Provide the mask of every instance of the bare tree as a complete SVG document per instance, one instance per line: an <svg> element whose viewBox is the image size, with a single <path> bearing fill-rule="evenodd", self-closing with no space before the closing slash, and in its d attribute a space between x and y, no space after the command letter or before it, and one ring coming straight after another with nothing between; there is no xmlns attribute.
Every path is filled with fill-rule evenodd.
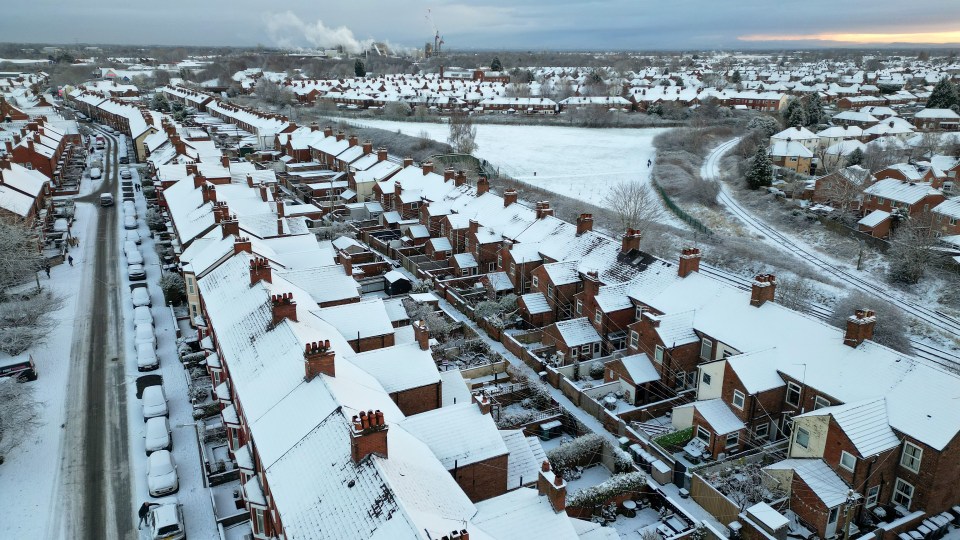
<svg viewBox="0 0 960 540"><path fill-rule="evenodd" d="M449 123L449 131L448 142L457 153L471 154L478 148L475 141L477 130L469 114L463 113L455 113L450 116Z"/></svg>
<svg viewBox="0 0 960 540"><path fill-rule="evenodd" d="M863 191L867 186L867 182L865 178L859 182L855 179L848 178L841 170L822 180L822 192L826 202L836 210L837 216L843 219L848 217L860 208Z"/></svg>
<svg viewBox="0 0 960 540"><path fill-rule="evenodd" d="M0 304L0 351L14 356L46 342L51 332L56 326L56 321L52 316L62 305L62 298L48 291L36 291L31 294L27 294L14 298L10 298Z"/></svg>
<svg viewBox="0 0 960 540"><path fill-rule="evenodd" d="M13 378L2 378L0 382L0 463L3 462L4 455L8 454L21 443L25 440L35 427L40 426L40 406L34 396L34 385L19 383Z"/></svg>
<svg viewBox="0 0 960 540"><path fill-rule="evenodd" d="M643 225L659 216L662 211L660 203L656 196L644 183L634 180L628 180L613 186L604 198L605 205L615 214L622 229L635 228L642 228Z"/></svg>
<svg viewBox="0 0 960 540"><path fill-rule="evenodd" d="M0 219L0 299L4 299L4 294L10 288L34 279L37 272L43 268L44 260L40 247L39 237L35 231L22 223L12 220Z"/></svg>
<svg viewBox="0 0 960 540"><path fill-rule="evenodd" d="M814 295L815 289L806 279L800 278L792 279L778 276L776 291L776 301L777 303L795 311L808 312L810 308Z"/></svg>
<svg viewBox="0 0 960 540"><path fill-rule="evenodd" d="M892 245L888 253L890 261L890 279L895 282L914 284L918 283L929 269L936 263L937 253L934 249L937 240L931 225L932 220L928 214L919 217L908 219L898 227L891 240Z"/></svg>
<svg viewBox="0 0 960 540"><path fill-rule="evenodd" d="M909 340L904 330L908 325L901 311L892 305L882 300L867 295L859 291L853 291L845 298L838 301L835 305L829 322L835 326L842 328L846 327L847 318L853 315L857 309L867 308L873 310L876 316L873 341L904 353L909 353L911 349Z"/></svg>

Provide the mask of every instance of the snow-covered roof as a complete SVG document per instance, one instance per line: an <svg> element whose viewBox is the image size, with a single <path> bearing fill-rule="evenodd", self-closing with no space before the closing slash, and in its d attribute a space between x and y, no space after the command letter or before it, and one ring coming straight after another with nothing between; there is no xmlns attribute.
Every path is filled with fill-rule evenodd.
<svg viewBox="0 0 960 540"><path fill-rule="evenodd" d="M532 293L528 293L521 296L522 301L528 312L532 315L550 312L551 309L545 296L539 292Z"/></svg>
<svg viewBox="0 0 960 540"><path fill-rule="evenodd" d="M857 224L869 228L874 228L890 218L891 216L890 212L883 211L884 210L879 210L874 210L859 220Z"/></svg>
<svg viewBox="0 0 960 540"><path fill-rule="evenodd" d="M440 377L430 350L422 350L417 342L407 344L377 349L361 353L353 357L352 362L360 368L368 373L380 382L386 392L393 393L439 383Z"/></svg>
<svg viewBox="0 0 960 540"><path fill-rule="evenodd" d="M932 209L932 212L955 219L960 219L960 199L956 198L952 198L944 201Z"/></svg>
<svg viewBox="0 0 960 540"><path fill-rule="evenodd" d="M347 341L371 337L392 334L394 329L381 299L374 298L352 303L322 308L313 312L318 318L327 322L335 328Z"/></svg>
<svg viewBox="0 0 960 540"><path fill-rule="evenodd" d="M536 482L542 461L545 454L538 438L525 436L522 430L501 430L501 435L509 451L508 466L508 475L507 490L518 488L525 484ZM533 448L537 448L540 450L535 452Z"/></svg>
<svg viewBox="0 0 960 540"><path fill-rule="evenodd" d="M939 194L941 192L934 188L928 183L918 183L904 182L893 178L889 178L878 181L864 190L864 193L878 197L882 197L899 203L914 204L922 200L929 195Z"/></svg>
<svg viewBox="0 0 960 540"><path fill-rule="evenodd" d="M718 398L691 403L681 407L692 407L696 409L717 435L723 435L744 429L745 425L730 409L722 400Z"/></svg>
<svg viewBox="0 0 960 540"><path fill-rule="evenodd" d="M473 520L474 525L491 538L548 538L552 540L578 540L578 535L571 522L563 512L555 512L546 497L539 496L536 489L520 488L498 497L479 502L476 506L478 511Z"/></svg>
<svg viewBox="0 0 960 540"><path fill-rule="evenodd" d="M586 317L579 318L556 322L555 326L563 342L569 347L576 347L596 343L601 341L601 337L597 331Z"/></svg>
<svg viewBox="0 0 960 540"><path fill-rule="evenodd" d="M634 354L620 359L621 362L634 384L641 384L660 380L660 374L653 365L646 353Z"/></svg>
<svg viewBox="0 0 960 540"><path fill-rule="evenodd" d="M869 457L899 445L899 440L890 427L886 409L886 400L881 397L846 404L822 408L797 416L799 418L830 415L835 420L849 440L854 444L861 457Z"/></svg>
<svg viewBox="0 0 960 540"><path fill-rule="evenodd" d="M476 403L467 402L424 412L407 418L399 425L425 443L447 470L452 470L456 465L461 466L476 463L507 454L508 450L490 415L482 413Z"/></svg>
<svg viewBox="0 0 960 540"><path fill-rule="evenodd" d="M813 492L824 504L828 508L832 508L844 503L847 499L851 489L822 459L787 459L764 467L768 470L792 470Z"/></svg>

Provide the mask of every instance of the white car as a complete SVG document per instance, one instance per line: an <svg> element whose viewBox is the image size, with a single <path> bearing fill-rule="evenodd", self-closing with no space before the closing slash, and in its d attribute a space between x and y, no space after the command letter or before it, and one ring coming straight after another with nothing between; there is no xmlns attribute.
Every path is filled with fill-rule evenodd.
<svg viewBox="0 0 960 540"><path fill-rule="evenodd" d="M136 343L137 361L137 367L139 372L153 371L159 368L159 359L156 354L155 348L152 343L148 342Z"/></svg>
<svg viewBox="0 0 960 540"><path fill-rule="evenodd" d="M138 225L137 220L134 216L126 215L124 218L124 229L129 230L137 229Z"/></svg>
<svg viewBox="0 0 960 540"><path fill-rule="evenodd" d="M122 169L120 172L120 177L123 179L130 179L132 178L132 174L130 170L128 169Z"/></svg>
<svg viewBox="0 0 960 540"><path fill-rule="evenodd" d="M138 265L142 266L144 262L142 254L138 250L134 250L126 253L128 265Z"/></svg>
<svg viewBox="0 0 960 540"><path fill-rule="evenodd" d="M149 293L146 287L139 287L132 290L132 299L134 307L139 307L144 306L151 307L152 304Z"/></svg>
<svg viewBox="0 0 960 540"><path fill-rule="evenodd" d="M142 264L128 264L127 271L128 277L130 281L142 281L146 279L146 275L145 270Z"/></svg>
<svg viewBox="0 0 960 540"><path fill-rule="evenodd" d="M126 230L126 242L133 242L137 245L140 245L142 241L142 238L137 230Z"/></svg>
<svg viewBox="0 0 960 540"><path fill-rule="evenodd" d="M132 201L124 201L123 206L125 216L131 216L135 218L137 217L137 213L135 205Z"/></svg>
<svg viewBox="0 0 960 540"><path fill-rule="evenodd" d="M135 342L137 345L144 343L151 345L154 348L156 348L156 337L152 323L135 324Z"/></svg>
<svg viewBox="0 0 960 540"><path fill-rule="evenodd" d="M146 324L153 324L153 318L151 313L150 308L143 306L134 308L134 321L135 325Z"/></svg>
<svg viewBox="0 0 960 540"><path fill-rule="evenodd" d="M145 443L145 450L147 455L160 450L166 450L168 451L172 449L172 444L171 431L168 419L165 417L155 417L147 420L146 424Z"/></svg>
<svg viewBox="0 0 960 540"><path fill-rule="evenodd" d="M102 173L100 169L96 167L92 167L89 172L91 180L92 179L100 179L102 175Z"/></svg>
<svg viewBox="0 0 960 540"><path fill-rule="evenodd" d="M148 458L148 466L147 475L148 491L151 497L158 497L177 492L179 488L177 473L177 466L171 453L167 450L160 450L150 454Z"/></svg>
<svg viewBox="0 0 960 540"><path fill-rule="evenodd" d="M166 503L157 505L151 508L148 514L147 520L151 540L186 540L186 535L183 517L181 508L175 499L170 503Z"/></svg>
<svg viewBox="0 0 960 540"><path fill-rule="evenodd" d="M158 417L164 417L168 415L167 401L162 385L155 385L144 388L142 395L142 405L144 420L146 421L151 418Z"/></svg>

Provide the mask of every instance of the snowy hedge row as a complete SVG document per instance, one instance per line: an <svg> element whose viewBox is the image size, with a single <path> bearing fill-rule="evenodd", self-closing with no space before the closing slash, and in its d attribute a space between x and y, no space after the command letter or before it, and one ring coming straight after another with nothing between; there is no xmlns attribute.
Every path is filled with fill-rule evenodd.
<svg viewBox="0 0 960 540"><path fill-rule="evenodd" d="M590 433L558 446L547 452L547 457L553 470L562 472L578 466L584 466L600 461L605 440L598 434Z"/></svg>
<svg viewBox="0 0 960 540"><path fill-rule="evenodd" d="M569 497L566 505L570 506L593 507L605 504L612 499L626 493L639 493L647 484L646 474L641 472L632 472L614 475L604 482L600 484L579 490Z"/></svg>

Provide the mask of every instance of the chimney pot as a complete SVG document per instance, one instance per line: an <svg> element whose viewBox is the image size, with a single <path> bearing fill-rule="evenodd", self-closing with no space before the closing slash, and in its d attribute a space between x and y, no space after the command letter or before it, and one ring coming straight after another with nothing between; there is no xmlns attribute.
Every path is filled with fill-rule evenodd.
<svg viewBox="0 0 960 540"><path fill-rule="evenodd" d="M577 226L577 236L581 236L587 232L592 231L593 223L593 219L592 214L584 213L578 216L576 224Z"/></svg>
<svg viewBox="0 0 960 540"><path fill-rule="evenodd" d="M642 238L642 232L637 229L628 228L625 233L622 239L621 253L627 253L631 251L640 249L640 242Z"/></svg>
<svg viewBox="0 0 960 540"><path fill-rule="evenodd" d="M860 345L863 341L872 339L874 332L876 321L875 311L865 308L855 310L855 314L847 318L846 332L844 339L844 344L855 348Z"/></svg>
<svg viewBox="0 0 960 540"><path fill-rule="evenodd" d="M414 160L410 157L404 157L402 163L404 168L411 166L412 166Z"/></svg>
<svg viewBox="0 0 960 540"><path fill-rule="evenodd" d="M518 198L518 192L514 189L509 189L504 192L503 197L504 203L504 207L508 207L512 204L517 202Z"/></svg>
<svg viewBox="0 0 960 540"><path fill-rule="evenodd" d="M774 301L775 297L776 283L775 275L770 274L758 274L755 278L751 288L751 297L750 304L756 307L760 307L767 301Z"/></svg>
<svg viewBox="0 0 960 540"><path fill-rule="evenodd" d="M422 169L423 175L425 176L433 172L433 166L434 166L432 161L428 161L423 163L421 167Z"/></svg>
<svg viewBox="0 0 960 540"><path fill-rule="evenodd" d="M701 257L700 250L695 247L682 248L678 269L678 273L679 277L683 278L694 272L698 272Z"/></svg>

